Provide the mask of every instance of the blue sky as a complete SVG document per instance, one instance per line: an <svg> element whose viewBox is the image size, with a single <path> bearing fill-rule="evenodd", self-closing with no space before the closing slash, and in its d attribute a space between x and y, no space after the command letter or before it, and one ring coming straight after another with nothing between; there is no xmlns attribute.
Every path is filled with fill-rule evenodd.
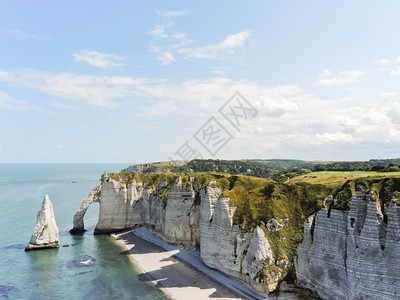
<svg viewBox="0 0 400 300"><path fill-rule="evenodd" d="M200 157L227 159L258 158L292 158L310 160L359 160L399 157L400 141L400 30L399 1L209 1L79 1L18 1L2 1L0 15L0 162L141 162ZM241 102L254 108L253 115L240 119L240 128L235 128L218 110L238 91L245 99ZM225 140L209 151L212 144L201 143L202 130L212 116L216 121L213 132L227 133Z"/></svg>

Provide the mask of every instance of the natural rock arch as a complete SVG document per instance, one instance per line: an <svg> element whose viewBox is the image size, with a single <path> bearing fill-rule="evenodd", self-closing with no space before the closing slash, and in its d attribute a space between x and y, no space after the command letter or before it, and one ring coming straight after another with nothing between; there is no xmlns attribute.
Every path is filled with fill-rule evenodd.
<svg viewBox="0 0 400 300"><path fill-rule="evenodd" d="M73 227L70 231L70 233L81 233L86 231L84 227L84 216L87 210L91 204L95 202L99 202L100 198L101 190L101 185L98 185L92 189L84 201L82 202L81 206L75 214L74 217L73 223Z"/></svg>

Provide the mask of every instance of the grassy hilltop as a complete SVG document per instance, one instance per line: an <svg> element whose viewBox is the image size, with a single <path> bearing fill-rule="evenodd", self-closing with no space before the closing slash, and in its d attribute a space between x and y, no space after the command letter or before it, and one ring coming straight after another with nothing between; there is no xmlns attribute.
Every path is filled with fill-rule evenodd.
<svg viewBox="0 0 400 300"><path fill-rule="evenodd" d="M374 188L376 201L380 201L384 215L389 202L395 197L400 198L400 172L387 172L397 167L390 160L387 166L379 167L381 172L370 170L374 167L369 166L369 171L325 171L313 172L309 169L298 169L299 161L276 161L272 162L262 161L257 162L243 161L217 161L205 160L203 165L198 161L174 163L167 162L150 164L149 170L161 169L163 173L151 171L147 173L125 172L111 174L112 179L127 183L134 181L143 183L144 187L155 188L160 182L165 181L167 185L158 191L160 198L165 202L168 196L169 189L180 175L183 185L192 185L196 193L196 199L200 200L197 192L212 180L216 181L215 185L223 190L223 196L230 199L230 205L237 207L233 219L235 224L241 225L242 231L247 232L252 230L257 226L261 227L270 243L276 260L283 259L292 264L298 244L302 241L305 218L317 212L321 207L325 198L329 195L333 195L338 201L334 208L344 210L349 209L347 203L355 193L357 185L361 184L367 189ZM272 273L279 272L286 274L290 268L276 270L276 266L267 266L261 275L268 282ZM259 168L256 174L261 174L262 166L270 168L265 174L272 171L270 163L275 165L272 178L262 178L248 175L256 175L255 167ZM273 218L284 226L279 230L269 230ZM247 175L238 175L234 173L244 167ZM228 169L230 165L233 174L229 174ZM286 169L279 171L284 164ZM399 199L394 201L400 205ZM206 169L207 171L196 171Z"/></svg>

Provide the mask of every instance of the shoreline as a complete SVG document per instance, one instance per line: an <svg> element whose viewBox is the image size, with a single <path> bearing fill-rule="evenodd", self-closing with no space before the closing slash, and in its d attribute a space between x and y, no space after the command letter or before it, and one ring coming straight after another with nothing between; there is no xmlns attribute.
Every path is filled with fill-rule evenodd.
<svg viewBox="0 0 400 300"><path fill-rule="evenodd" d="M265 296L257 293L244 284L204 265L199 256L198 252L185 249L181 246L173 245L167 243L163 240L153 234L145 227L135 228L135 229L112 235L117 243L125 249L124 254L129 256L131 260L142 272L146 277L168 297L172 299L192 299L190 300L211 298L222 299L269 299Z"/></svg>

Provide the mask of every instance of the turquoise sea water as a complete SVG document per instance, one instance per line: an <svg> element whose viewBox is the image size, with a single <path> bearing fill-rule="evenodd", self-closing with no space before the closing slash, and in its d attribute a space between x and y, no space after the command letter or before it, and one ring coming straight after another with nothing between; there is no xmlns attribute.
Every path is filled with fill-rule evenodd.
<svg viewBox="0 0 400 300"><path fill-rule="evenodd" d="M99 184L99 179L103 171L118 171L128 166L125 164L0 164L0 299L166 299L162 292L140 277L127 256L120 254L124 251L116 245L110 236L94 236L93 231L97 222L98 204L94 203L89 209L85 217L85 227L89 230L82 236L73 236L68 232L72 227L73 216L93 186ZM48 194L52 202L60 235L60 249L25 252L24 248L28 243L36 222L36 214L40 209L44 194Z"/></svg>

